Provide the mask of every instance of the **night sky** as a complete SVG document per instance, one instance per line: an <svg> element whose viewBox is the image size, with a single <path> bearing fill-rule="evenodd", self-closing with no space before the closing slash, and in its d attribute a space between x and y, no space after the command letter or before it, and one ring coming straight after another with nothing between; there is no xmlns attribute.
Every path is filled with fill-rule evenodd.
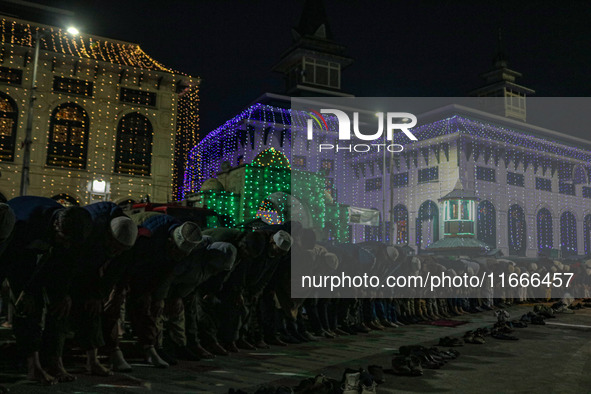
<svg viewBox="0 0 591 394"><path fill-rule="evenodd" d="M509 67L525 74L520 83L536 90L537 97L588 96L591 91L591 1L403 1L369 0L361 1L325 0L331 29L337 42L347 47L347 54L356 61L343 72L342 89L357 96L461 96L482 84L478 75L491 69L497 46L497 32L500 27ZM73 10L82 32L139 43L148 54L167 66L202 78L201 99L201 135L205 134L235 115L264 92L283 92L283 79L270 70L291 43L291 28L297 24L304 0L199 0L143 1L135 0L113 1L100 0L64 1L40 2Z"/></svg>

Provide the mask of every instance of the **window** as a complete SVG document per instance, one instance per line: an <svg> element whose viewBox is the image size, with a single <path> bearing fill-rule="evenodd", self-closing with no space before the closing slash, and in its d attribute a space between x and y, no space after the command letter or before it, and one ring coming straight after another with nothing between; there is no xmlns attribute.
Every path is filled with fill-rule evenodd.
<svg viewBox="0 0 591 394"><path fill-rule="evenodd" d="M545 255L549 255L550 252L553 248L553 229L552 216L549 210L545 208L541 208L537 214L537 242L538 252Z"/></svg>
<svg viewBox="0 0 591 394"><path fill-rule="evenodd" d="M335 183L333 178L325 178L325 191L329 193L333 200L334 201L336 201L337 197L337 192Z"/></svg>
<svg viewBox="0 0 591 394"><path fill-rule="evenodd" d="M496 247L496 211L494 205L490 201L484 200L479 203L477 209L477 239L486 243L492 248Z"/></svg>
<svg viewBox="0 0 591 394"><path fill-rule="evenodd" d="M549 179L542 178L536 177L536 189L539 190L551 192L552 190L552 181Z"/></svg>
<svg viewBox="0 0 591 394"><path fill-rule="evenodd" d="M294 155L292 160L292 164L294 167L295 168L302 169L306 169L307 162L306 157L307 156L300 156Z"/></svg>
<svg viewBox="0 0 591 394"><path fill-rule="evenodd" d="M367 179L365 183L365 191L367 192L371 191L380 190L382 189L382 178L378 177L378 178Z"/></svg>
<svg viewBox="0 0 591 394"><path fill-rule="evenodd" d="M403 205L399 204L393 208L393 219L395 227L394 231L395 235L396 244L408 244L408 212L407 208Z"/></svg>
<svg viewBox="0 0 591 394"><path fill-rule="evenodd" d="M422 169L418 170L418 182L421 183L438 180L438 167L429 167L431 168Z"/></svg>
<svg viewBox="0 0 591 394"><path fill-rule="evenodd" d="M143 91L127 88L120 88L120 101L123 102L148 106L156 106L156 94L151 92Z"/></svg>
<svg viewBox="0 0 591 394"><path fill-rule="evenodd" d="M577 236L576 219L573 213L566 211L561 215L560 220L560 235L562 256L566 257L578 254L577 243Z"/></svg>
<svg viewBox="0 0 591 394"><path fill-rule="evenodd" d="M591 200L591 187L582 186L582 194L584 198L590 198Z"/></svg>
<svg viewBox="0 0 591 394"><path fill-rule="evenodd" d="M439 213L437 205L432 201L428 200L423 202L419 208L415 226L416 232L416 243L419 249L424 249L430 244L438 240L439 238Z"/></svg>
<svg viewBox="0 0 591 394"><path fill-rule="evenodd" d="M511 172L507 172L507 184L515 186L524 187L524 175L522 174L515 173Z"/></svg>
<svg viewBox="0 0 591 394"><path fill-rule="evenodd" d="M381 235L381 226L373 226L368 225L364 226L364 240L367 241L380 241Z"/></svg>
<svg viewBox="0 0 591 394"><path fill-rule="evenodd" d="M83 96L88 97L92 97L93 93L93 83L87 81L69 78L58 77L54 77L53 91L58 92Z"/></svg>
<svg viewBox="0 0 591 394"><path fill-rule="evenodd" d="M0 82L2 82L10 84L15 84L20 85L22 82L22 70L5 67L0 67Z"/></svg>
<svg viewBox="0 0 591 394"><path fill-rule="evenodd" d="M526 221L523 209L519 205L515 204L509 208L508 217L508 231L509 255L525 256L526 248Z"/></svg>
<svg viewBox="0 0 591 394"><path fill-rule="evenodd" d="M303 82L339 89L340 87L340 64L312 58L304 57L303 62L304 75L303 76Z"/></svg>
<svg viewBox="0 0 591 394"><path fill-rule="evenodd" d="M401 173L393 175L391 178L391 183L393 188L403 187L408 186L408 172L404 172L406 173Z"/></svg>
<svg viewBox="0 0 591 394"><path fill-rule="evenodd" d="M492 168L481 167L479 166L477 167L476 168L476 179L479 180L491 182L496 182L496 170Z"/></svg>
<svg viewBox="0 0 591 394"><path fill-rule="evenodd" d="M330 159L322 159L321 162L321 168L323 171L325 175L327 175L331 173L334 169L334 160Z"/></svg>
<svg viewBox="0 0 591 394"><path fill-rule="evenodd" d="M585 216L583 224L584 248L585 254L589 255L591 251L591 214L589 214Z"/></svg>
<svg viewBox="0 0 591 394"><path fill-rule="evenodd" d="M559 193L562 194L575 196L575 185L570 183L560 182L559 183Z"/></svg>
<svg viewBox="0 0 591 394"><path fill-rule="evenodd" d="M0 161L13 161L14 157L18 111L17 110L16 104L13 99L0 91Z"/></svg>
<svg viewBox="0 0 591 394"><path fill-rule="evenodd" d="M151 161L153 130L151 123L146 117L138 113L131 113L124 116L119 122L117 134L117 141L114 173L133 175L150 175L151 171Z"/></svg>
<svg viewBox="0 0 591 394"><path fill-rule="evenodd" d="M87 148L89 120L86 111L78 105L71 103L67 103L59 106L53 111L50 122L50 128L48 144L46 164L50 166L68 167L82 169L86 168Z"/></svg>

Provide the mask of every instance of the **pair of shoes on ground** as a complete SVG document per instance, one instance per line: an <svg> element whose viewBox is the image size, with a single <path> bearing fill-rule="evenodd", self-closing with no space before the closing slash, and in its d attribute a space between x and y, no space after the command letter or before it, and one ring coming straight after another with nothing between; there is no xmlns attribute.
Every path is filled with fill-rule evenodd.
<svg viewBox="0 0 591 394"><path fill-rule="evenodd" d="M369 372L362 369L361 368L357 370L348 368L344 371L341 388L343 394L375 394L376 392L377 383ZM379 366L371 366L375 368ZM383 370L382 372L382 379L383 377Z"/></svg>
<svg viewBox="0 0 591 394"><path fill-rule="evenodd" d="M482 335L476 330L472 330L466 332L463 338L464 342L470 344L483 344L486 342L483 335Z"/></svg>
<svg viewBox="0 0 591 394"><path fill-rule="evenodd" d="M544 325L546 324L543 317L537 314L532 312L528 312L527 314L522 315L521 319L520 320L526 323L537 325Z"/></svg>
<svg viewBox="0 0 591 394"><path fill-rule="evenodd" d="M536 305L533 310L533 312L545 318L555 318L553 309L544 305Z"/></svg>
<svg viewBox="0 0 591 394"><path fill-rule="evenodd" d="M392 358L392 370L395 375L404 376L423 376L423 370L420 359L415 356L411 356L399 355Z"/></svg>
<svg viewBox="0 0 591 394"><path fill-rule="evenodd" d="M444 352L435 347L429 348L419 345L413 345L409 346L401 346L399 349L400 354L406 356L414 356L420 361L423 368L434 369L438 369L444 365L448 361L455 358L459 355L459 352L451 350Z"/></svg>

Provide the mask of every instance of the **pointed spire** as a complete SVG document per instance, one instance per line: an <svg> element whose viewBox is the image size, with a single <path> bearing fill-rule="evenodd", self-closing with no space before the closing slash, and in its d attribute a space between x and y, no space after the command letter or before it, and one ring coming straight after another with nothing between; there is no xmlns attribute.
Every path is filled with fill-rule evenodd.
<svg viewBox="0 0 591 394"><path fill-rule="evenodd" d="M493 64L495 68L506 68L507 66L507 61L506 56L503 45L502 38L502 30L499 26L498 30L497 45L497 53L494 59L493 60Z"/></svg>
<svg viewBox="0 0 591 394"><path fill-rule="evenodd" d="M517 81L523 74L508 68L502 37L501 29L499 27L497 38L498 42L497 53L493 60L493 69L482 74L481 77L486 81L485 85L469 93L470 96L485 97L500 97L511 98L506 100L502 108L497 108L497 103L491 102L489 110L494 113L526 122L526 112L525 97L534 94L534 90L518 84Z"/></svg>
<svg viewBox="0 0 591 394"><path fill-rule="evenodd" d="M329 24L323 0L305 0L303 10L298 25L295 29L300 36L313 36L325 39L332 40L333 36Z"/></svg>

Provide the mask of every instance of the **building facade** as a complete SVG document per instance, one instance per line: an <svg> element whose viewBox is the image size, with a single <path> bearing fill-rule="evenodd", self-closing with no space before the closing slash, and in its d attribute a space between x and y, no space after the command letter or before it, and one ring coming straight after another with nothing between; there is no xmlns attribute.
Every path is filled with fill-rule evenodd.
<svg viewBox="0 0 591 394"><path fill-rule="evenodd" d="M410 141L402 135L392 140L405 148L399 153L365 153L339 154L334 149L318 153L320 144L337 145L338 124L333 117L325 115L326 126L313 122L315 138L310 141L305 136L310 112L291 109L291 97L307 100L311 107L322 101L313 97L336 97L351 96L342 92L341 73L352 61L343 54L343 47L335 43L321 2L306 1L301 19L294 31L294 41L274 69L284 74L287 95L266 94L238 115L207 135L189 154L184 182L184 193L198 191L208 179L226 176L227 171L237 166L250 165L260 153L271 148L283 153L294 170L321 175L324 179L324 200L333 203L379 213L380 223L360 224L350 212L347 234L352 242L376 240L409 246L421 253L445 235L444 221L465 220L475 223L472 236L504 254L534 257L540 254L565 256L591 253L591 141L568 136L569 130L554 131L527 123L527 97L535 92L517 82L522 74L509 68L499 35L499 46L490 71L482 74L485 85L469 94L486 105L477 110L458 105L444 106L421 115L421 124L412 130L418 141ZM468 220L457 203L441 201L460 184L473 198ZM318 234L330 235L330 221L319 220ZM312 216L323 215L327 212L315 212ZM375 119L375 112L366 115Z"/></svg>
<svg viewBox="0 0 591 394"><path fill-rule="evenodd" d="M177 199L180 190L186 153L195 144L198 127L198 105L199 79L167 68L153 59L136 44L85 34L72 35L59 28L3 16L0 20L1 41L0 58L0 169L0 198L6 200L20 195L26 129L30 124L32 133L28 194L55 198L66 204L84 204L105 199L121 202L141 199L148 195L154 201L162 202ZM35 64L36 70L36 88L32 89ZM38 42L38 57L35 49Z"/></svg>

